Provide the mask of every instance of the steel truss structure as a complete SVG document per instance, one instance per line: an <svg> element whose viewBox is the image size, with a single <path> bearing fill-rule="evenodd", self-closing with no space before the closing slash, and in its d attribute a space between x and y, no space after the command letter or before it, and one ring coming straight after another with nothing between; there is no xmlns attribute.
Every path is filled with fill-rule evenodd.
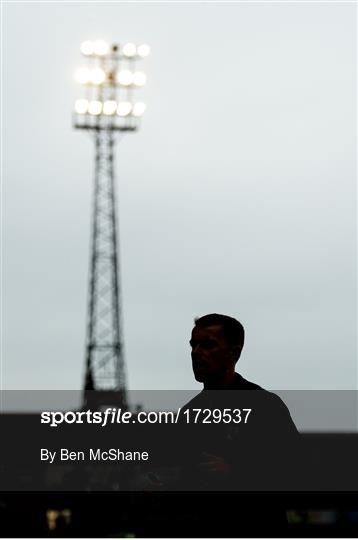
<svg viewBox="0 0 358 540"><path fill-rule="evenodd" d="M140 57L139 50L148 53L150 47L143 45L137 48L133 44L109 46L103 42L98 41L93 44L85 42L81 48L89 63L89 67L81 68L80 81L85 86L86 98L76 101L73 126L93 134L95 143L95 168L92 223L89 288L84 391L84 406L101 406L115 402L123 407L127 407L126 392L126 380L121 317L121 304L119 262L119 240L117 220L114 163L115 144L120 132L137 131L139 118L146 108L143 103L132 103L132 92L135 88L135 82L143 83L145 76L142 72L134 72L129 70Z"/></svg>
<svg viewBox="0 0 358 540"><path fill-rule="evenodd" d="M114 132L103 128L95 133L95 172L93 206L92 241L90 265L90 279L87 332L85 389L90 390L108 390L125 392L125 371L120 310L120 290L117 223L116 214L116 200L114 170Z"/></svg>

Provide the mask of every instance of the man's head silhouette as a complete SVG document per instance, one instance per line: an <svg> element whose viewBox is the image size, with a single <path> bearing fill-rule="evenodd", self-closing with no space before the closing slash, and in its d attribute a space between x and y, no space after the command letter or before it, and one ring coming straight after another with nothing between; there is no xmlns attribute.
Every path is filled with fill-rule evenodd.
<svg viewBox="0 0 358 540"><path fill-rule="evenodd" d="M208 314L195 320L195 325L193 329L190 342L193 372L197 381L204 383L204 387L209 388L217 388L224 387L231 383L234 377L235 369L235 365L240 356L244 343L244 329L240 322L233 318L225 315L215 314Z"/></svg>

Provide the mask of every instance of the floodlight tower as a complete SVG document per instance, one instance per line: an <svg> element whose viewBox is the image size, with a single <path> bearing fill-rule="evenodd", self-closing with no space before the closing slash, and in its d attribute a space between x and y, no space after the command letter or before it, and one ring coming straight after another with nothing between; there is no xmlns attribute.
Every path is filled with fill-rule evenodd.
<svg viewBox="0 0 358 540"><path fill-rule="evenodd" d="M141 71L136 70L136 63L150 53L149 45L144 44L137 46L132 43L110 45L102 40L82 42L81 52L87 62L76 72L76 79L84 87L84 95L75 102L74 123L75 128L88 131L93 135L95 144L95 165L91 249L87 329L86 342L86 366L84 386L85 393L84 400L88 404L90 396L96 395L96 401L100 404L111 395L116 395L123 407L127 406L126 394L125 369L121 324L120 289L118 243L114 165L114 146L118 135L125 132L136 131L139 126L139 119L145 111L145 103L133 99L134 92L146 83L146 75Z"/></svg>

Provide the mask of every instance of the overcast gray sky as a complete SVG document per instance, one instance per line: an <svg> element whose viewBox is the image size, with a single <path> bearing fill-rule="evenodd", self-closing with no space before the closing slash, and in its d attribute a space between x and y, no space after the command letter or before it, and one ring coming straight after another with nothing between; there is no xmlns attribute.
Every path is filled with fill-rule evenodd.
<svg viewBox="0 0 358 540"><path fill-rule="evenodd" d="M112 42L148 42L153 54L142 63L149 80L141 95L148 106L139 133L126 135L118 147L116 167L117 174L125 350L129 386L133 389L198 388L192 376L188 341L194 317L210 312L226 313L239 318L246 327L247 341L238 368L244 376L270 389L354 389L357 385L356 342L356 49L355 4L340 1L336 3L223 3L212 4L98 3L6 3L3 7L3 233L2 252L3 280L3 329L2 362L3 386L8 389L78 389L83 382L90 220L94 150L90 135L71 129L73 102L81 94L72 74L82 61L78 47L84 39L102 38Z"/></svg>

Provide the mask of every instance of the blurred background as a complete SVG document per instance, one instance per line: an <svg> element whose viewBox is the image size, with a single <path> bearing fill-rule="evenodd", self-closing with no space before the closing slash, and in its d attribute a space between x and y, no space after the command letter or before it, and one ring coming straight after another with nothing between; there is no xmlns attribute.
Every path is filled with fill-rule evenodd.
<svg viewBox="0 0 358 540"><path fill-rule="evenodd" d="M349 3L239 3L231 4L55 3L6 3L3 8L3 197L3 318L2 381L5 389L80 389L83 384L94 151L92 137L71 127L74 103L81 93L73 74L82 63L79 48L84 39L103 39L112 42L150 43L152 53L145 61L147 84L140 95L147 107L138 133L126 135L116 148L116 165L124 344L129 389L199 389L191 374L189 339L194 317L214 311L238 317L245 327L247 338L238 371L262 386L275 389L356 389L356 98L355 4Z"/></svg>

